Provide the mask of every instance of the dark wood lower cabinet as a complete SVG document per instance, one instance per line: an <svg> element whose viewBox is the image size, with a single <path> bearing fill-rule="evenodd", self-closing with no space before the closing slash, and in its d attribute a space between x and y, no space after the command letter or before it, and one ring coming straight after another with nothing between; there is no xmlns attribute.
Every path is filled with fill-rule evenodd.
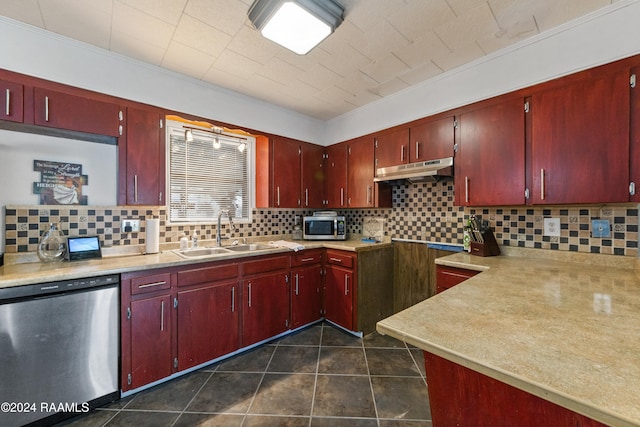
<svg viewBox="0 0 640 427"><path fill-rule="evenodd" d="M342 267L331 265L326 266L325 291L325 318L330 321L347 329L354 330L353 317L354 300L353 298L354 288L353 271Z"/></svg>
<svg viewBox="0 0 640 427"><path fill-rule="evenodd" d="M171 295L164 295L131 302L131 335L130 358L131 363L130 378L128 373L125 381L130 382L130 389L136 388L171 375L173 371L171 339Z"/></svg>
<svg viewBox="0 0 640 427"><path fill-rule="evenodd" d="M243 281L243 292L244 298L242 318L242 345L245 346L253 344L277 335L287 330L289 326L288 322L289 314L289 298L288 275L284 273L275 273Z"/></svg>
<svg viewBox="0 0 640 427"><path fill-rule="evenodd" d="M436 293L439 293L451 288L476 275L481 272L471 270L446 266L438 265L436 268L436 276L437 280L436 289Z"/></svg>
<svg viewBox="0 0 640 427"><path fill-rule="evenodd" d="M322 300L321 296L322 286L322 266L319 264L314 266L300 267L292 270L291 275L291 328L297 328L318 320L322 318Z"/></svg>
<svg viewBox="0 0 640 427"><path fill-rule="evenodd" d="M553 403L428 352L424 352L426 372L433 427L461 426L488 427L536 427L543 426L566 427L604 427L606 425Z"/></svg>

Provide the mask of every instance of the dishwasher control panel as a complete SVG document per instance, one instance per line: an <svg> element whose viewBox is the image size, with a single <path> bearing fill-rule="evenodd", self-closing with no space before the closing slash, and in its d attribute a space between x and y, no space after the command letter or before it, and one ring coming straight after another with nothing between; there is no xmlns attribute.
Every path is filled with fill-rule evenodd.
<svg viewBox="0 0 640 427"><path fill-rule="evenodd" d="M0 289L0 303L8 302L6 300L11 300L28 297L36 297L40 295L46 295L56 293L61 293L97 287L111 285L119 283L119 275L107 275L102 276L87 278L74 279L13 287Z"/></svg>

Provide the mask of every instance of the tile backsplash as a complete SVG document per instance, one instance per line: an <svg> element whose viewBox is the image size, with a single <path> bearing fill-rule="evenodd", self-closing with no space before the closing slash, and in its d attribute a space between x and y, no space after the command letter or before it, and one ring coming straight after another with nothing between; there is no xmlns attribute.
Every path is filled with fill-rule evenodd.
<svg viewBox="0 0 640 427"><path fill-rule="evenodd" d="M393 190L393 208L337 210L339 214L347 216L349 234L362 234L362 219L370 216L385 218L385 234L393 238L457 244L461 244L463 223L472 214L489 221L494 230L497 241L501 245L630 256L638 256L638 204L587 206L466 208L454 206L454 191L452 178L436 182L396 185ZM145 244L145 218L159 218L161 226L160 243L177 243L185 231L197 230L201 240L214 240L217 226L213 224L199 225L170 225L166 223L166 209L154 206L147 207L47 206L6 206L5 248L7 253L35 252L40 236L51 222L58 223L65 235L100 235L105 247ZM252 224L237 224L233 238L289 235L293 232L295 215L310 215L313 210L293 209L254 209ZM611 238L591 238L591 219L608 219L611 225ZM561 237L543 236L543 220L546 216L560 219ZM141 219L141 232L125 233L120 229L122 219ZM228 224L223 224L223 235L228 234Z"/></svg>

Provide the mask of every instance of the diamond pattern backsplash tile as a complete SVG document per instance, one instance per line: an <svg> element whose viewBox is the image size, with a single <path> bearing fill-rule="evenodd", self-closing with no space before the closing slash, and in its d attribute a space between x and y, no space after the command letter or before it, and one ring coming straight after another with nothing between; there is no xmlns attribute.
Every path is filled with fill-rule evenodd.
<svg viewBox="0 0 640 427"><path fill-rule="evenodd" d="M337 210L338 214L346 216L349 235L361 235L364 218L375 217L384 219L386 236L393 238L455 244L462 244L463 224L471 214L488 220L500 245L631 256L638 256L638 204L631 204L596 206L518 207L465 208L454 205L454 186L452 178L435 182L396 185L393 189L393 208ZM213 224L193 225L171 225L166 223L167 213L164 207L33 206L6 206L5 248L8 253L35 252L41 234L47 229L50 222L56 222L65 235L100 235L104 246L143 245L145 241L146 218L160 218L160 243L177 243L182 235L197 230L201 240L214 240L217 226ZM238 224L232 238L277 236L290 235L293 231L296 215L311 215L313 211L301 209L272 209L254 209L252 224ZM611 225L611 236L607 238L591 237L591 223L592 219L607 219ZM543 236L543 221L545 217L560 218L560 237ZM124 233L120 228L122 219L140 219L142 229L136 233ZM228 224L223 224L222 234L228 234Z"/></svg>

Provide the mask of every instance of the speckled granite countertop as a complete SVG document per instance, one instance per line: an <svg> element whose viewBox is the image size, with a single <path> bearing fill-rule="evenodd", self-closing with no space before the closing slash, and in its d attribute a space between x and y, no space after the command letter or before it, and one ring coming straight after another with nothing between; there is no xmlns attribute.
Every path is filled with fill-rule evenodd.
<svg viewBox="0 0 640 427"><path fill-rule="evenodd" d="M33 262L9 264L0 267L0 288L63 280L93 277L102 275L115 274L159 268L250 257L262 255L293 252L286 248L276 248L253 252L239 252L194 259L184 259L169 249L163 249L160 253L144 255L138 253L116 256L106 256L101 259L67 262L49 263ZM325 248L359 252L391 246L392 242L374 243L368 243L355 239L343 241L295 241L307 249L320 248ZM215 242L202 242L200 247L215 247Z"/></svg>
<svg viewBox="0 0 640 427"><path fill-rule="evenodd" d="M457 286L379 322L377 330L469 368L609 425L618 426L640 426L640 291L640 268L635 258L569 253L555 251L510 249L497 257L483 258L461 253L437 259L436 264L477 270L481 273Z"/></svg>

